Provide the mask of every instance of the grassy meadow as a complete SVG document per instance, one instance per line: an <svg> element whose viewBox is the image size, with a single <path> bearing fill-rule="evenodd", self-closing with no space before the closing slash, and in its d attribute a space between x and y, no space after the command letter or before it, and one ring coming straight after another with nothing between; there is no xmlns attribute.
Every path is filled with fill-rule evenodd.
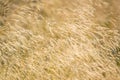
<svg viewBox="0 0 120 80"><path fill-rule="evenodd" d="M0 80L120 80L120 0L0 0Z"/></svg>

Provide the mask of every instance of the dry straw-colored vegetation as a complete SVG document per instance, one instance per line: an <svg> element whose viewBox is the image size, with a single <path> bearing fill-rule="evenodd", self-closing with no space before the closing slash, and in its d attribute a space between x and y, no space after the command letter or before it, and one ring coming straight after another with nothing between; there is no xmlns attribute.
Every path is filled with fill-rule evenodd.
<svg viewBox="0 0 120 80"><path fill-rule="evenodd" d="M120 80L120 5L120 0L0 0L0 80Z"/></svg>

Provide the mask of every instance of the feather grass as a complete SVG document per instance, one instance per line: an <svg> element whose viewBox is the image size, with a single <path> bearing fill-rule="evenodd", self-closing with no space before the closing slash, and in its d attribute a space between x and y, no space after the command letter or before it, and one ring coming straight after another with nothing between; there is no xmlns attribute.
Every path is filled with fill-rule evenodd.
<svg viewBox="0 0 120 80"><path fill-rule="evenodd" d="M48 0L50 1L44 0L11 0L11 2L14 7L10 8L11 13L6 17L6 21L2 27L0 27L0 80L119 80L120 78L120 59L119 55L120 51L120 34L119 21L120 23L119 16L119 12L116 10L120 9L118 4L116 8L117 3L113 0L110 1L106 0Z"/></svg>

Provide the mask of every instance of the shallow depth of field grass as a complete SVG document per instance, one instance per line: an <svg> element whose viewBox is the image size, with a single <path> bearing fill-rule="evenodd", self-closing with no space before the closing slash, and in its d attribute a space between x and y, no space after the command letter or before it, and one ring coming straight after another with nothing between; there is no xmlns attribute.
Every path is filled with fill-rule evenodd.
<svg viewBox="0 0 120 80"><path fill-rule="evenodd" d="M120 0L0 0L0 80L120 80L120 5Z"/></svg>

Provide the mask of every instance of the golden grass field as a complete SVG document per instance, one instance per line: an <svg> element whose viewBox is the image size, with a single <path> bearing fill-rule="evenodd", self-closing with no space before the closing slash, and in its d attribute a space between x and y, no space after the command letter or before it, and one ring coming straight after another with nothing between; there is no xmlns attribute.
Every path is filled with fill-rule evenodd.
<svg viewBox="0 0 120 80"><path fill-rule="evenodd" d="M120 0L0 0L0 80L120 80Z"/></svg>

